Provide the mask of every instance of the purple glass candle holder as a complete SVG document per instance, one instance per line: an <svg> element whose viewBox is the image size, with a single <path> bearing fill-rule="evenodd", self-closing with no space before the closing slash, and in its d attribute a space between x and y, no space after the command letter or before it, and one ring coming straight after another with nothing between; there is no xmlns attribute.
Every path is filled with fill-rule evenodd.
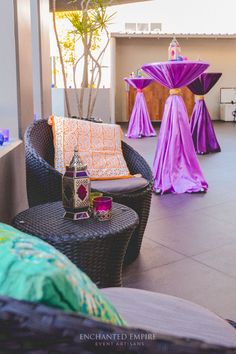
<svg viewBox="0 0 236 354"><path fill-rule="evenodd" d="M1 133L4 137L4 142L9 142L9 129L0 129L0 135Z"/></svg>
<svg viewBox="0 0 236 354"><path fill-rule="evenodd" d="M100 221L103 221L111 219L112 215L112 197L95 197L93 201L93 209L94 217Z"/></svg>

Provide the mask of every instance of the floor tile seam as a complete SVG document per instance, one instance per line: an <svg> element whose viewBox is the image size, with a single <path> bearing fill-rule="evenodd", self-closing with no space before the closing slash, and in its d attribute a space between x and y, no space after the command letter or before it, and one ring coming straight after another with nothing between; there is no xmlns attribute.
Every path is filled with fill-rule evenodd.
<svg viewBox="0 0 236 354"><path fill-rule="evenodd" d="M155 266L154 268L147 270L139 272L139 274L143 275L147 272L151 270L155 269ZM183 260L184 258L177 260L171 263L172 264L177 263ZM137 282L137 280L132 281L132 280L128 282L131 284ZM158 267L159 268L164 267L165 265L165 267L169 265L170 264L166 264ZM123 280L125 280L125 277L123 277Z"/></svg>
<svg viewBox="0 0 236 354"><path fill-rule="evenodd" d="M216 204L205 206L207 207L201 207L198 209L194 209L193 211L201 210L205 209L210 208L221 205L222 204L224 204L229 202L233 202L235 201L236 203L236 199L235 198L233 199L226 200L219 202L214 203Z"/></svg>
<svg viewBox="0 0 236 354"><path fill-rule="evenodd" d="M182 260L186 258L189 258L185 256L181 256L183 257L177 260L175 260L169 261L160 265L153 266L144 270L139 273L139 274L141 273L155 269L162 268L160 267L175 263L178 261ZM132 275L135 273L130 273L130 275Z"/></svg>
<svg viewBox="0 0 236 354"><path fill-rule="evenodd" d="M152 241L162 245L163 246L171 249L174 251L181 253L185 255L186 254L181 251L179 251L172 248L164 243L162 242L165 242L166 237L173 235L173 231L169 230L165 230L163 231L159 230L158 234L159 238L158 242L150 236L147 235L151 233L150 232L146 232L145 237L146 237ZM197 230L197 228L193 228L193 226L191 225L183 225L176 227L177 233L176 231L177 235L179 231L183 234L190 234L192 230L193 231ZM211 236L212 234L216 235L225 236L225 229L215 229L211 230L210 228L210 232ZM229 229L226 229L227 232L235 232L236 234L236 224L229 224ZM215 221L220 222L220 220L209 217L213 223ZM233 242L232 243L236 241L236 240L234 240L229 242L229 243ZM193 235L195 236L190 236L196 238L196 234ZM222 228L224 225L222 226L221 224Z"/></svg>
<svg viewBox="0 0 236 354"><path fill-rule="evenodd" d="M158 245L156 246L161 246L166 248L171 251L176 253L184 257L188 257L189 256L179 251L177 251L174 249L168 246L166 246L166 245L156 241L147 236L144 237L149 239L147 240L151 240L151 241L156 243Z"/></svg>
<svg viewBox="0 0 236 354"><path fill-rule="evenodd" d="M154 222L161 220L169 218L171 216L178 216L181 214L174 214L167 217L165 217L155 218L148 221L151 222L156 221Z"/></svg>
<svg viewBox="0 0 236 354"><path fill-rule="evenodd" d="M209 269L214 271L221 275L222 275L229 279L236 281L236 278L232 276L213 267L206 265L208 264L203 263L191 258L192 257L187 257L185 258L189 258L196 263L198 263L205 267L209 268ZM132 281L132 279L127 279L123 278L123 280L127 280L127 283L132 285L140 281L136 279ZM146 270L142 272L141 272L138 274L145 275L145 273L151 270L156 269L154 268L152 269ZM181 259L174 262L172 263L177 263L183 260L184 259ZM163 266L161 266L157 268L161 268ZM167 265L162 265L165 266Z"/></svg>
<svg viewBox="0 0 236 354"><path fill-rule="evenodd" d="M209 208L221 205L222 204L224 204L230 202L236 202L236 199L234 198L232 199L226 200L219 202L217 202L213 204L209 205L205 207L201 207L203 206L199 207L197 205L197 209L193 209L187 212L191 213L195 211L196 211ZM185 202L180 202L178 206L182 206L180 205L184 203Z"/></svg>
<svg viewBox="0 0 236 354"><path fill-rule="evenodd" d="M188 256L189 257L195 257L201 255L203 255L216 250L219 249L232 245L236 244L236 240L234 241L232 241L225 244L223 244L219 246L217 246L213 248L199 253Z"/></svg>
<svg viewBox="0 0 236 354"><path fill-rule="evenodd" d="M207 209L214 207L220 206L220 205L229 203L234 202L236 202L236 199L234 198L232 199L228 199L230 200L220 202L213 205L208 206L200 209L204 210Z"/></svg>
<svg viewBox="0 0 236 354"><path fill-rule="evenodd" d="M211 207L205 207L207 208L202 208L198 210L195 210L192 212L189 213L194 214L194 212L194 211L196 212L201 212L202 210L202 213L199 213L203 216L210 218L212 220L217 221L223 223L225 223L224 220L220 220L220 219L214 216L210 215L206 213L205 212L206 209ZM163 218L150 220L149 222L152 223L162 220L168 219L170 217L165 217ZM231 226L236 227L236 222L234 223L230 221L229 224ZM182 214L174 214L176 215L171 215L174 216L179 216ZM221 204L223 203L221 203L217 205L214 206L217 206Z"/></svg>
<svg viewBox="0 0 236 354"><path fill-rule="evenodd" d="M208 252L213 251L219 248L235 244L236 242L236 241L228 242L223 244L219 246L217 246L213 248L209 248L209 249L199 253L193 254L190 255L185 253L178 250L176 250L168 246L167 245L160 242L155 241L149 237L148 236L144 236L153 242L157 243L156 244L166 248L182 256L187 258L191 258Z"/></svg>
<svg viewBox="0 0 236 354"><path fill-rule="evenodd" d="M206 207L197 207L197 209L194 209L190 211L187 212L191 214L193 213L197 211L197 212L203 210L210 208L219 206L223 204L227 203L227 201L223 201L225 202L222 202L210 205ZM182 214L183 212L184 211L180 211L176 212L176 214L171 215L163 217L161 217L157 219L158 218L153 218L153 219L148 221L148 222L152 222L160 220L167 219L171 216L178 216ZM232 202L235 201L236 203L236 199L232 199L234 200L231 200L228 202ZM208 214L204 214L204 215L209 216Z"/></svg>
<svg viewBox="0 0 236 354"><path fill-rule="evenodd" d="M206 216L212 219L213 220L217 220L215 221L221 222L230 226L235 227L236 227L236 220L235 223L231 222L232 221L227 221L227 222L214 216L206 214L203 214Z"/></svg>
<svg viewBox="0 0 236 354"><path fill-rule="evenodd" d="M156 219L150 220L149 222L159 221L160 220L169 219L170 217L171 216L179 216L182 214L180 213L176 214L175 214L167 216Z"/></svg>
<svg viewBox="0 0 236 354"><path fill-rule="evenodd" d="M194 261L212 270L216 271L216 272L225 276L236 281L236 275L235 277L224 272L216 268L205 263L201 261L199 261L191 257L187 257Z"/></svg>

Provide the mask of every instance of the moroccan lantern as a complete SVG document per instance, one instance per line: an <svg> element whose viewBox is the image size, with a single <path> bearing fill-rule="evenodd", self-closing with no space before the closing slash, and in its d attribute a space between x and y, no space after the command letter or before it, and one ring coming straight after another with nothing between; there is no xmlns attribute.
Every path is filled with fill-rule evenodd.
<svg viewBox="0 0 236 354"><path fill-rule="evenodd" d="M168 60L175 61L176 61L180 60L181 54L181 49L179 44L176 38L174 37L171 42L168 49Z"/></svg>
<svg viewBox="0 0 236 354"><path fill-rule="evenodd" d="M63 206L65 210L64 218L72 220L77 220L86 219L90 217L89 209L90 205L90 192L91 184L89 176L87 170L87 165L82 163L78 154L78 150L76 147L74 150L74 155L70 163L66 168L66 171L63 177L62 186L62 198Z"/></svg>

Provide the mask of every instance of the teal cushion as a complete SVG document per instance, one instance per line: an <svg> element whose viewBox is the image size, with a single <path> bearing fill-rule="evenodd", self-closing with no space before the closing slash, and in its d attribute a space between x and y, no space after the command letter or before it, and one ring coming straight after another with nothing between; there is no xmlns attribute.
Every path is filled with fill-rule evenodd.
<svg viewBox="0 0 236 354"><path fill-rule="evenodd" d="M57 308L95 317L100 320L118 325L125 325L125 323L113 306L104 296L86 274L79 270L69 259L47 243L37 238L21 232L10 226L0 223L0 294L22 300L41 303Z"/></svg>

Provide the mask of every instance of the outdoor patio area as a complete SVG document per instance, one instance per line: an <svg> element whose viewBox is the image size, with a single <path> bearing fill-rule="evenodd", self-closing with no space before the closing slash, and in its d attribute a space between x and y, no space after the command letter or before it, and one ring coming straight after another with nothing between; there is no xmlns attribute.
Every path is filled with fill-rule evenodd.
<svg viewBox="0 0 236 354"><path fill-rule="evenodd" d="M236 90L236 0L215 1L163 0L0 0L0 40L2 54L0 60L0 354L236 354Z"/></svg>
<svg viewBox="0 0 236 354"><path fill-rule="evenodd" d="M145 289L170 294L184 298L205 306L223 317L236 319L235 295L236 289L236 201L236 123L229 123L215 122L214 126L222 149L222 153L198 156L205 177L209 184L207 193L175 195L171 194L161 196L153 194L149 221L145 232L144 241L140 257L124 271L124 286ZM157 137L139 140L135 139L126 139L152 166Z"/></svg>

